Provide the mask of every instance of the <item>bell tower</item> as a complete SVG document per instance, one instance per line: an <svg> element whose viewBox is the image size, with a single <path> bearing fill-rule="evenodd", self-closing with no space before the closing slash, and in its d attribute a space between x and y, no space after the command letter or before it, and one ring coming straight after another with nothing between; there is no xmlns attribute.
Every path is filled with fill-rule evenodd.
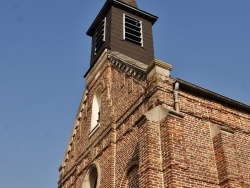
<svg viewBox="0 0 250 188"><path fill-rule="evenodd" d="M134 7L137 8L137 5L136 0L119 0L122 2Z"/></svg>
<svg viewBox="0 0 250 188"><path fill-rule="evenodd" d="M92 37L91 58L91 66L95 63L102 53L104 49L115 52L118 52L141 62L145 64L149 64L154 58L154 53L152 31L152 25L157 21L157 17L153 15L141 10L137 8L137 4L135 0L107 0L105 4L102 8L98 15L88 30L86 34Z"/></svg>
<svg viewBox="0 0 250 188"><path fill-rule="evenodd" d="M250 187L249 173L250 169L249 161L250 129L250 107L180 79L175 79L170 76L172 65L154 58L154 53L152 33L152 26L158 18L138 8L135 0L107 0L87 32L92 39L90 66L85 76L86 81L85 89L79 106L63 160L59 170L60 176L57 188L194 188L227 188Z"/></svg>
<svg viewBox="0 0 250 188"><path fill-rule="evenodd" d="M161 187L163 174L156 159L160 158L159 151L155 156L152 148L159 148L159 139L151 139L151 121L159 121L166 117L167 109L161 105L165 99L165 95L157 94L162 91L167 91L167 87L172 89L172 83L169 78L171 66L154 58L152 27L158 18L151 14L139 9L135 0L107 0L88 30L87 35L92 37L90 67L84 76L86 80L85 90L78 110L62 164L59 169L60 173L60 177L57 188L145 188L149 187L154 188ZM158 87L158 80L164 80L164 84ZM151 185L152 181L156 181L155 185ZM154 136L160 135L158 132Z"/></svg>

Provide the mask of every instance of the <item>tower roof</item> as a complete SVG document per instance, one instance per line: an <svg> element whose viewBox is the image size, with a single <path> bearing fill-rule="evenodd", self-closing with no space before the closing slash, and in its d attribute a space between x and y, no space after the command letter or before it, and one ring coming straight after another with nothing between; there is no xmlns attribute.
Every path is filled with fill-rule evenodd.
<svg viewBox="0 0 250 188"><path fill-rule="evenodd" d="M137 8L137 5L136 0L118 0L133 7Z"/></svg>
<svg viewBox="0 0 250 188"><path fill-rule="evenodd" d="M91 36L103 17L108 11L112 5L116 5L116 6L121 8L127 11L135 14L148 20L149 20L154 24L158 18L158 17L155 16L151 14L141 10L137 8L137 5L135 0L107 0L106 2L99 13L90 27L87 32L87 35Z"/></svg>

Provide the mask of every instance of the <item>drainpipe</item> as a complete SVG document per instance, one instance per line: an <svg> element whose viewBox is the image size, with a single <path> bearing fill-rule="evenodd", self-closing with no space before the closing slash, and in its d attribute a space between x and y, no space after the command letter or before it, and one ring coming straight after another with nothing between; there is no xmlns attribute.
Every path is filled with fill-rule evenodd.
<svg viewBox="0 0 250 188"><path fill-rule="evenodd" d="M180 112L179 101L178 94L179 86L179 82L175 82L174 89L174 107L176 112Z"/></svg>

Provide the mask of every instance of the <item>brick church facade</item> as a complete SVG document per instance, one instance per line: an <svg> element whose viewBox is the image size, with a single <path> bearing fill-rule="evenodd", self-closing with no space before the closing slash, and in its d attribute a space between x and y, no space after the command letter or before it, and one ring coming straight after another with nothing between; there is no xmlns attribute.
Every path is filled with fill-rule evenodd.
<svg viewBox="0 0 250 188"><path fill-rule="evenodd" d="M57 188L250 188L250 106L241 103L215 93L180 79L171 78L171 65L154 58L152 27L156 21L157 17L139 9L135 0L107 0L100 12L87 32L92 39L90 67L85 75L86 86L73 127L62 164L59 169L60 176Z"/></svg>

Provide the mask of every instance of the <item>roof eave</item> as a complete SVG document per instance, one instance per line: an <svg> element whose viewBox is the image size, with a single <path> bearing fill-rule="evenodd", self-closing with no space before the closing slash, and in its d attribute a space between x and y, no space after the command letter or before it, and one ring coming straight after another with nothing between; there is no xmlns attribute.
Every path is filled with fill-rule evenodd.
<svg viewBox="0 0 250 188"><path fill-rule="evenodd" d="M248 105L237 101L224 96L211 91L198 86L188 82L178 78L174 81L179 82L180 86L180 90L185 90L191 93L195 93L202 96L203 97L215 100L215 101L222 102L227 105L233 108L236 108L247 112L250 113L250 106Z"/></svg>
<svg viewBox="0 0 250 188"><path fill-rule="evenodd" d="M99 23L102 18L103 16L104 18L104 16L109 9L111 5L111 0L110 0L106 1L106 2L102 8L93 22L86 33L88 36L92 36L92 35L94 28L96 28L98 23Z"/></svg>
<svg viewBox="0 0 250 188"><path fill-rule="evenodd" d="M118 7L122 8L127 11L138 15L143 17L144 18L148 20L153 24L157 21L158 17L146 12L134 7L124 3L117 0L107 0L103 7L102 8L86 33L89 36L93 36L95 29L106 14L112 5L114 5Z"/></svg>

